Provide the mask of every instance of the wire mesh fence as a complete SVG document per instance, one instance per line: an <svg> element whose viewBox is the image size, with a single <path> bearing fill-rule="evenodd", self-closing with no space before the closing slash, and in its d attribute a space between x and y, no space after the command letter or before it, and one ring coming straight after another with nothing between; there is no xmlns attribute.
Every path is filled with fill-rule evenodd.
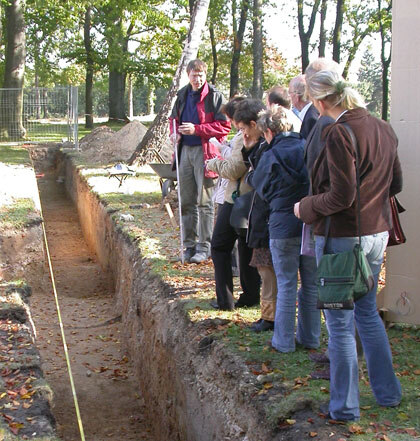
<svg viewBox="0 0 420 441"><path fill-rule="evenodd" d="M78 117L77 106L77 87L70 87L15 89L0 89L0 142L7 143L42 142L57 142L70 141L75 142L77 148Z"/></svg>

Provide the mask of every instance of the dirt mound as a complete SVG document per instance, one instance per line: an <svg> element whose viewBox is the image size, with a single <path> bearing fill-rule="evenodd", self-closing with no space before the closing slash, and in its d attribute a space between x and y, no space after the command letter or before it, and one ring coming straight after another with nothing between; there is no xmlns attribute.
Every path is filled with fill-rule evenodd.
<svg viewBox="0 0 420 441"><path fill-rule="evenodd" d="M127 161L130 157L148 129L138 121L132 121L126 125L120 130L116 132L105 126L94 129L92 132L80 140L80 149L87 158L100 163L105 164L114 163L120 161Z"/></svg>

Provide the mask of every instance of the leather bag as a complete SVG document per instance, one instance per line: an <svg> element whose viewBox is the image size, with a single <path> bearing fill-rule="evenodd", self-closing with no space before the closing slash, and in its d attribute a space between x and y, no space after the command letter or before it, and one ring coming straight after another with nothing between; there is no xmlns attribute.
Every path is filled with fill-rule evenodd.
<svg viewBox="0 0 420 441"><path fill-rule="evenodd" d="M393 246L405 243L406 241L406 237L402 229L399 217L399 213L405 212L405 208L401 205L396 196L390 196L390 202L392 221L392 227L389 231L389 235L388 246Z"/></svg>

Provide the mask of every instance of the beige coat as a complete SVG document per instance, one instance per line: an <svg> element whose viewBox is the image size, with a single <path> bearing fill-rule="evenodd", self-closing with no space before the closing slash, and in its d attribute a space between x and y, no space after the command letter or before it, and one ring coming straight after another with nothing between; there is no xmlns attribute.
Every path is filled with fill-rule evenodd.
<svg viewBox="0 0 420 441"><path fill-rule="evenodd" d="M225 201L233 205L232 194L237 188L238 179L241 179L240 188L240 194L245 194L253 189L246 183L244 179L248 169L244 162L241 151L243 146L243 135L239 132L232 140L233 145L232 149L232 153L230 157L226 159L221 159L217 158L211 159L207 162L207 168L212 171L217 173L221 177L229 180L225 193Z"/></svg>

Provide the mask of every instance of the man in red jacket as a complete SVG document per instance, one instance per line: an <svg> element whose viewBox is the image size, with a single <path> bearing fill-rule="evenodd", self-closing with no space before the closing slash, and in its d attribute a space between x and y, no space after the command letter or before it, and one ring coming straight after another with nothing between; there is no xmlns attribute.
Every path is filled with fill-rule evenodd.
<svg viewBox="0 0 420 441"><path fill-rule="evenodd" d="M221 143L230 131L230 123L224 114L220 111L224 101L223 95L206 81L207 65L202 61L197 59L189 62L187 69L189 84L178 91L177 98L170 117L170 125L171 137L179 143L179 179L185 251L184 258L186 262L199 263L207 259L210 255L210 244L213 227L214 209L212 198L214 187L214 179L218 176L205 168L205 161L215 157L220 157L219 149L209 141L213 136ZM176 120L176 133L173 133L173 120Z"/></svg>

